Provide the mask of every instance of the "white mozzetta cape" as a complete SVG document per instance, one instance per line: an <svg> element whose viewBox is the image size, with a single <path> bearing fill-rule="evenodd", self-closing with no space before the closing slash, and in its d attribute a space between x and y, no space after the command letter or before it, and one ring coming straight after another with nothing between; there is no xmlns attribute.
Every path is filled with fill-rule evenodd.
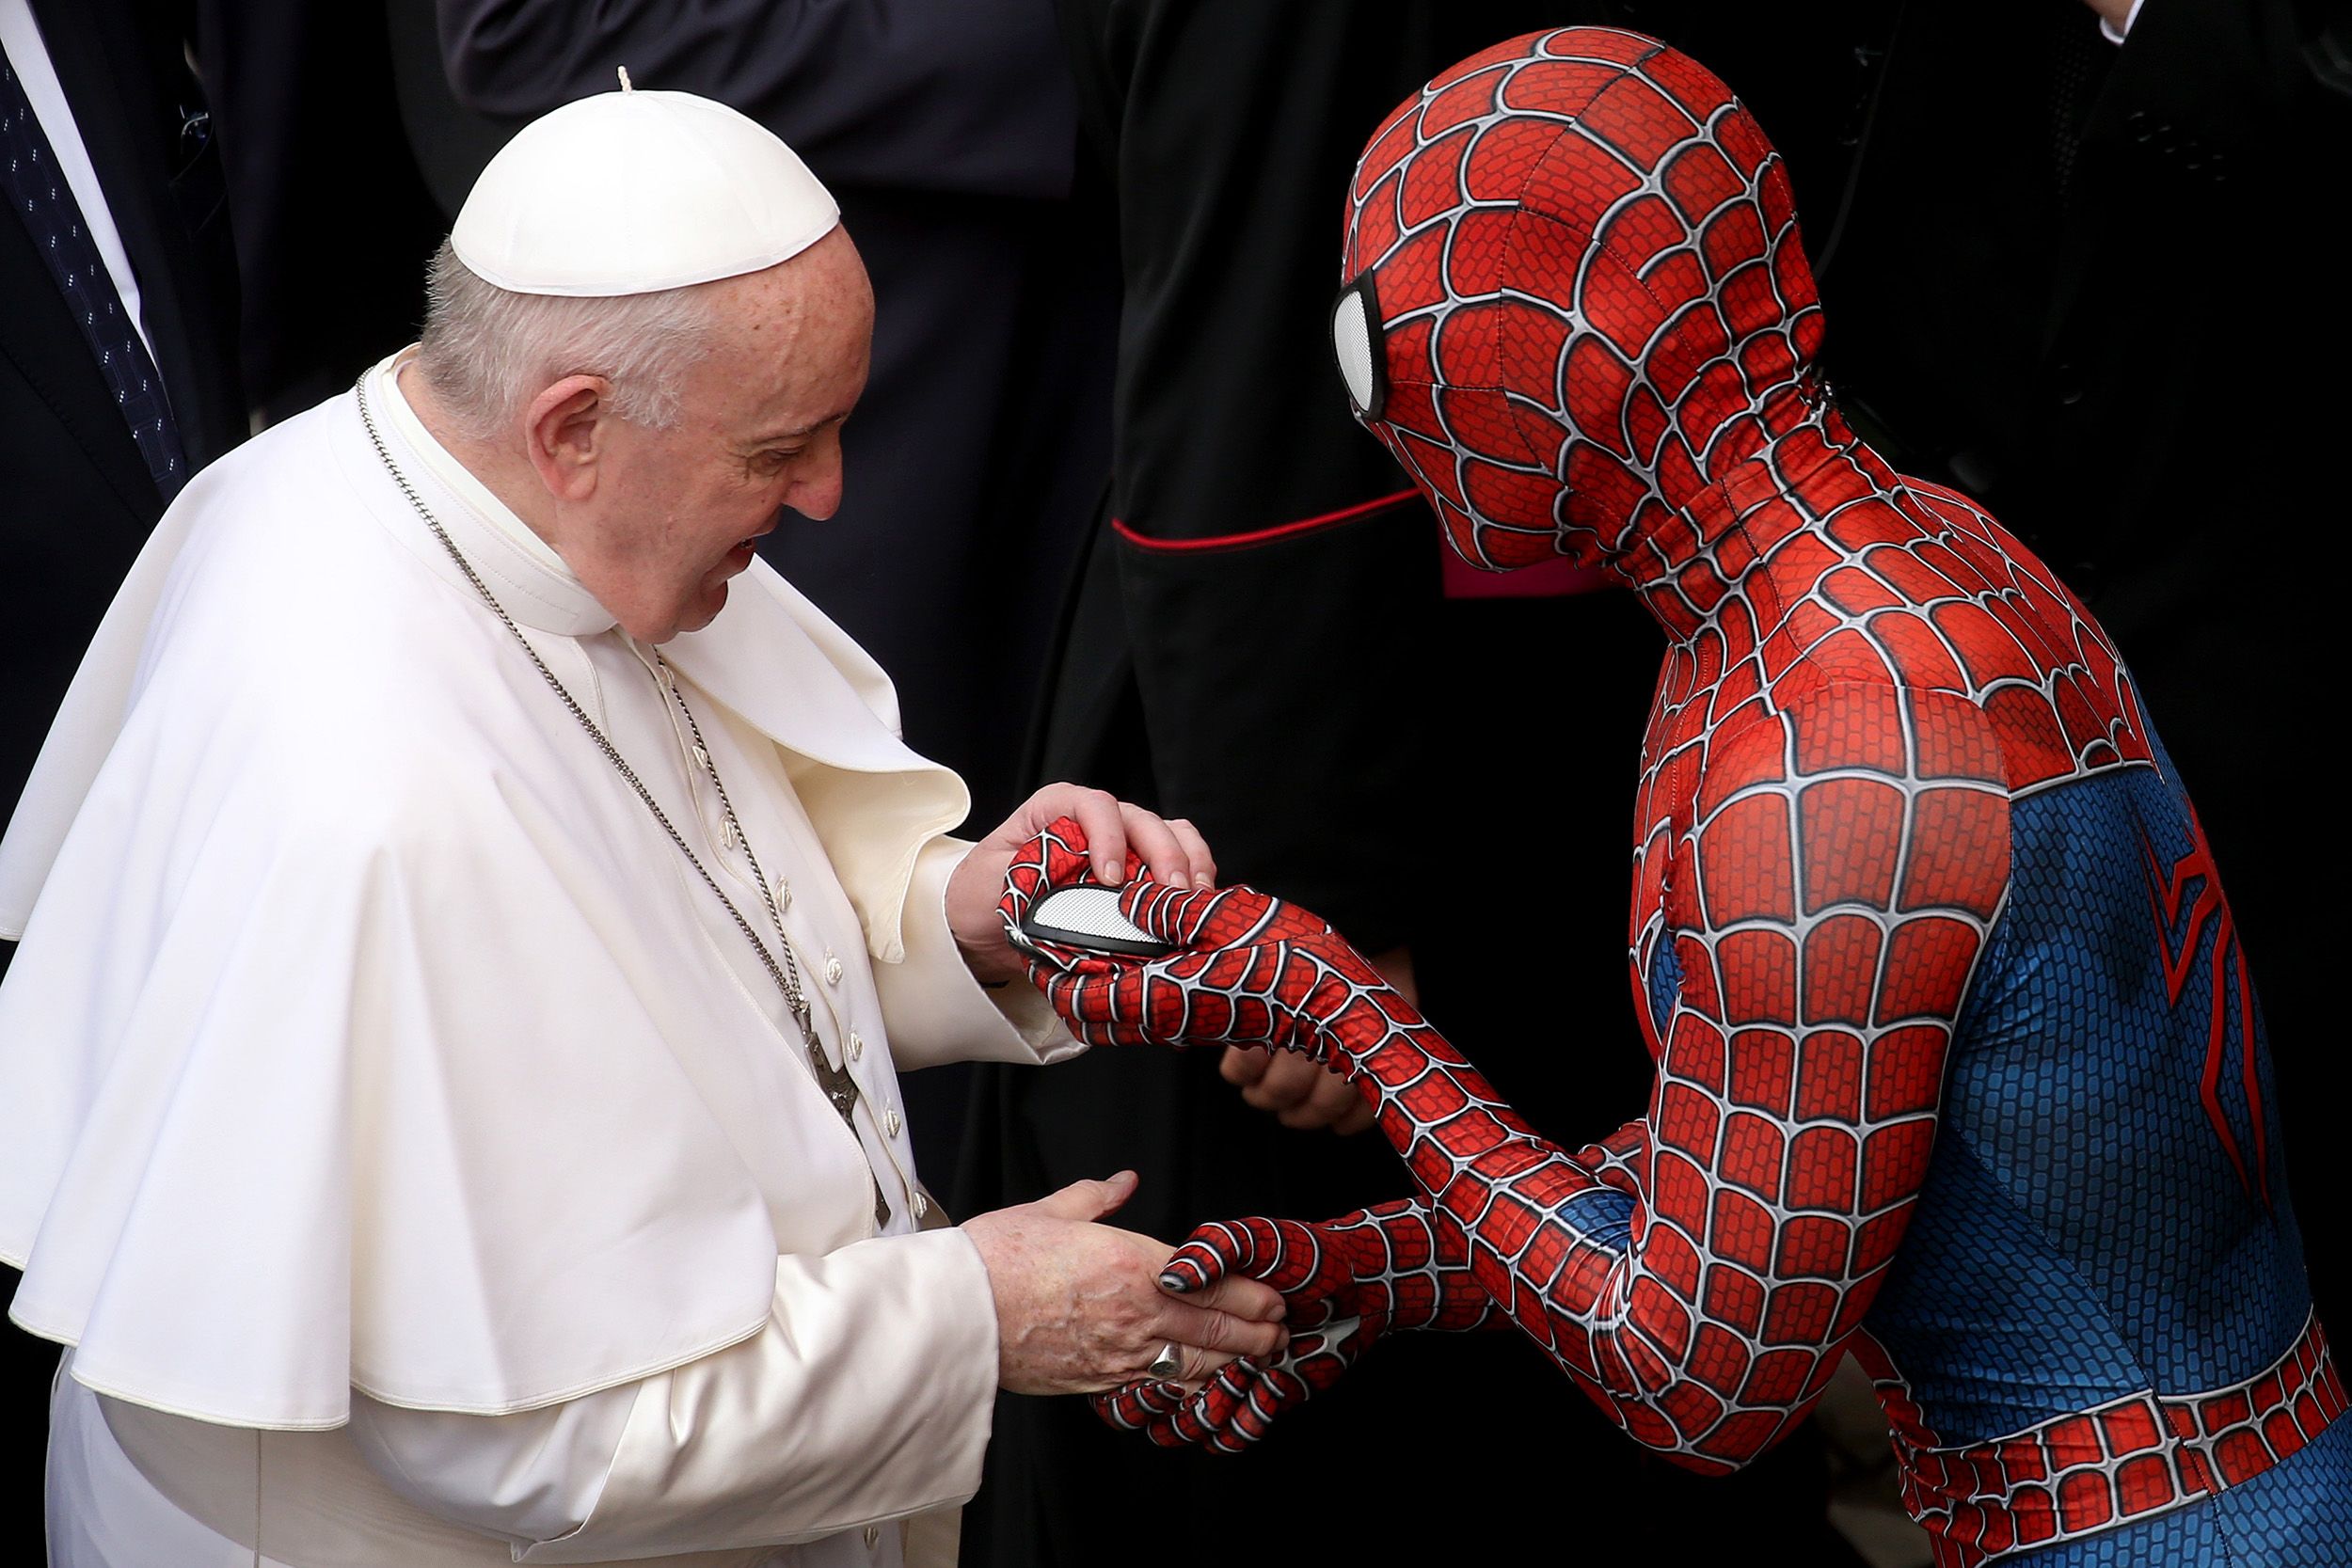
<svg viewBox="0 0 2352 1568"><path fill-rule="evenodd" d="M758 1333L769 1321L780 1254L824 1255L875 1234L866 1157L705 927L708 893L457 572L387 476L346 395L254 440L192 482L141 558L91 648L0 849L0 932L24 935L0 1006L0 1256L26 1268L13 1315L31 1331L75 1345L73 1375L99 1392L215 1423L303 1431L342 1424L354 1387L387 1404L485 1415L533 1409L677 1367ZM1038 1061L1076 1048L1039 1020L1016 1029L955 961L939 904L967 797L956 777L902 746L889 682L865 654L762 563L753 566L712 626L662 650L686 683L773 746L863 928L892 1050L866 1056L909 1067L962 1054ZM903 1355L939 1303L905 1302L906 1322L874 1325Z"/></svg>

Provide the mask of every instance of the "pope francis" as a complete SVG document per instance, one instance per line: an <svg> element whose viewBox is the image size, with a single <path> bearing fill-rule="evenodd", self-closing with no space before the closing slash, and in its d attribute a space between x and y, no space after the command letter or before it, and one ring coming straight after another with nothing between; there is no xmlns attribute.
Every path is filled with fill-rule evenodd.
<svg viewBox="0 0 2352 1568"><path fill-rule="evenodd" d="M1197 833L1092 792L1055 785L977 847L943 836L967 809L961 783L903 747L882 672L752 553L784 509L824 519L841 491L840 429L864 386L872 297L831 198L774 136L719 104L623 87L528 126L485 172L435 266L423 341L196 478L163 521L92 646L0 849L0 936L22 938L0 1001L0 1256L25 1270L12 1316L69 1350L53 1396L48 1485L52 1562L72 1568L419 1568L497 1562L892 1564L952 1550L952 1510L976 1487L993 1392L1101 1389L1172 1361L1184 1378L1278 1343L1280 1298L1251 1281L1200 1306L1157 1290L1167 1245L1098 1224L1132 1186L1125 1173L949 1228L916 1180L894 1072L953 1056L1049 1062L1076 1049L1017 974L993 911L1011 847L1058 814L1078 815L1113 881L1131 847L1166 881L1214 875Z"/></svg>

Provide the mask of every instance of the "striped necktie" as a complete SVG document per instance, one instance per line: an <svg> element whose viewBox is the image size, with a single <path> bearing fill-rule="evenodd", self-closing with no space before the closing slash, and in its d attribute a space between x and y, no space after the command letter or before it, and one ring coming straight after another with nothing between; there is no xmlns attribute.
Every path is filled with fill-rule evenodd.
<svg viewBox="0 0 2352 1568"><path fill-rule="evenodd" d="M0 51L0 192L26 230L66 301L162 498L167 502L187 479L187 464L157 369L116 289L52 148L11 64Z"/></svg>

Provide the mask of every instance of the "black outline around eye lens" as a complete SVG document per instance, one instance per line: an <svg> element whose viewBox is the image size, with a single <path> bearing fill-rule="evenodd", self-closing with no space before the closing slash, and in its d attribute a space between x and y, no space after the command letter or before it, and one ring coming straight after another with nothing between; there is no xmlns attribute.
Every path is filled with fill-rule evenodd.
<svg viewBox="0 0 2352 1568"><path fill-rule="evenodd" d="M1336 324L1341 307L1351 295L1360 296L1360 308L1366 334L1371 381L1369 402L1359 407L1364 419L1379 419L1385 405L1387 388L1383 322L1372 272L1366 271L1341 290L1334 298L1327 319ZM1343 383L1346 381L1345 369L1342 367ZM1334 336L1334 354L1337 360L1337 343Z"/></svg>

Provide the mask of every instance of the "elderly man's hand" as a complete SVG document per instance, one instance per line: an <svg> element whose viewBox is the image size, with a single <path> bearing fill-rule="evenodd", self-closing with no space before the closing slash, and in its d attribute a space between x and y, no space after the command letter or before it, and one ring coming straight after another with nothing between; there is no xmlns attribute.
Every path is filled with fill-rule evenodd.
<svg viewBox="0 0 2352 1568"><path fill-rule="evenodd" d="M1025 958L1009 944L998 905L1015 851L1060 817L1073 818L1083 830L1096 880L1109 886L1120 886L1135 868L1145 870L1155 880L1185 888L1214 885L1216 865L1208 847L1189 820L1166 818L1102 791L1064 783L1046 785L970 851L950 877L946 894L947 921L968 968L983 982L1008 981L1023 975Z"/></svg>
<svg viewBox="0 0 2352 1568"><path fill-rule="evenodd" d="M1210 1281L1186 1278L1192 1292L1179 1295L1160 1283L1175 1249L1152 1238L1094 1223L1122 1205L1137 1185L1134 1172L1121 1172L1104 1181L1079 1181L1036 1202L977 1215L961 1227L982 1256L994 1297L1000 1345L999 1386L1016 1393L1049 1394L1104 1391L1142 1378L1164 1346L1174 1345L1181 1365L1174 1381L1195 1387L1236 1356L1268 1357L1286 1342L1283 1297L1274 1287L1237 1274Z"/></svg>

